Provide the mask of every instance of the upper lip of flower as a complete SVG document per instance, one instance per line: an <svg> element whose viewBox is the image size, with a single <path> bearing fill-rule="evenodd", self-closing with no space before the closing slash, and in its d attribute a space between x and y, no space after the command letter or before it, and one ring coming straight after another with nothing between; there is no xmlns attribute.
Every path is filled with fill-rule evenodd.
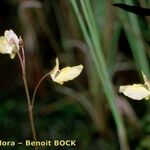
<svg viewBox="0 0 150 150"><path fill-rule="evenodd" d="M18 51L19 49L19 39L17 35L11 30L6 30L4 34L4 37L7 39L8 43L10 46L15 45Z"/></svg>

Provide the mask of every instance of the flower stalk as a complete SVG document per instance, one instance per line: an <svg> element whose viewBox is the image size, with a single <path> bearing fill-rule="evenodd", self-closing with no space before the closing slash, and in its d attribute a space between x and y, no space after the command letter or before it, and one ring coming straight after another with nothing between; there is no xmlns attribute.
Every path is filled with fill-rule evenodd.
<svg viewBox="0 0 150 150"><path fill-rule="evenodd" d="M31 105L32 109L33 108L35 99L36 93L38 89L38 88L43 80L48 76L50 76L50 72L49 72L43 76L39 81L36 87L35 88L32 98Z"/></svg>
<svg viewBox="0 0 150 150"><path fill-rule="evenodd" d="M20 47L22 54L22 58L19 52L17 53L20 61L22 72L22 77L23 81L26 94L27 102L28 106L28 110L29 114L30 122L32 133L34 142L35 141L37 141L37 137L35 127L34 119L33 110L33 106L31 104L31 100L28 87L26 73L26 67L25 62L26 64L25 57L24 48L22 47ZM35 150L38 150L38 148L39 147L35 146Z"/></svg>

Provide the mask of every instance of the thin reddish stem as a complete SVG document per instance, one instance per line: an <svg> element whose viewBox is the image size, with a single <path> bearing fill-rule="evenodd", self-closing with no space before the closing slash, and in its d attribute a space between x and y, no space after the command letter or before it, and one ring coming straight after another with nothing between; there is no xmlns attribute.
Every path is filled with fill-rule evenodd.
<svg viewBox="0 0 150 150"><path fill-rule="evenodd" d="M25 59L25 55L24 50L25 49L21 48L22 52L22 58L19 52L17 53L19 58L22 70L22 76L25 90L27 99L28 107L28 109L30 121L31 128L34 141L37 141L37 138L35 128L34 118L33 111L33 107L31 105L31 100L28 87L26 75ZM35 146L35 150L38 150L38 148L39 147Z"/></svg>
<svg viewBox="0 0 150 150"><path fill-rule="evenodd" d="M38 88L43 80L48 76L51 74L49 73L48 73L44 75L39 81L35 89L32 97L31 106L33 107L35 99L36 91L37 93Z"/></svg>

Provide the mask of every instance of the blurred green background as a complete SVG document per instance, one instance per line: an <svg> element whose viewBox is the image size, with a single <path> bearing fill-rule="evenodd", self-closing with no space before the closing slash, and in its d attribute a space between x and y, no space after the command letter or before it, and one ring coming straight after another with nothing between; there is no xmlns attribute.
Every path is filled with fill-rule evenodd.
<svg viewBox="0 0 150 150"><path fill-rule="evenodd" d="M27 72L29 88L32 94L37 83L43 75L52 69L55 64L55 57L59 58L61 67L82 64L84 65L84 70L79 77L72 81L66 83L62 86L52 82L50 77L42 83L36 96L34 111L37 134L39 140L68 139L73 139L77 141L77 145L75 148L71 147L46 147L42 149L56 149L99 150L115 150L120 149L119 141L126 141L125 136L121 139L118 135L122 133L126 133L130 149L141 150L150 149L150 111L149 113L150 106L149 101L134 101L125 97L118 93L118 87L123 84L142 83L141 70L148 76L150 75L149 61L150 55L150 17L138 16L124 11L110 5L115 2L135 5L150 8L150 0L59 0L43 0L39 1L19 0L1 0L0 7L0 33L2 36L5 30L11 29L24 40L27 63ZM6 140L23 141L32 138L27 108L27 103L21 76L21 70L18 58L11 60L8 55L0 55L0 70L1 74L0 79L0 140ZM13 148L17 150L30 149L34 149L31 147L18 146ZM13 149L10 147L0 147L0 149Z"/></svg>

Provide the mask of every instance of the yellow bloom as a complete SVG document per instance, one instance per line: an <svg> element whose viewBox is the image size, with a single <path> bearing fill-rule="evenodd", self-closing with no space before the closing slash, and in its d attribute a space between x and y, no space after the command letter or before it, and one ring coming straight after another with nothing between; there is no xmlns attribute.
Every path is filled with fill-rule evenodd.
<svg viewBox="0 0 150 150"><path fill-rule="evenodd" d="M146 99L146 100L150 99L150 83L149 81L143 72L142 71L143 81L144 79L144 84L138 84L128 85L124 85L119 87L119 92L124 94L126 96L130 98L135 100L139 100Z"/></svg>
<svg viewBox="0 0 150 150"><path fill-rule="evenodd" d="M5 54L9 54L11 59L13 59L15 56L17 52L18 50L19 52L19 41L20 41L17 35L11 30L6 30L3 37L2 35L0 38L0 53Z"/></svg>
<svg viewBox="0 0 150 150"><path fill-rule="evenodd" d="M78 76L79 76L83 69L83 65L81 65L70 67L69 66L64 68L60 70L59 69L59 61L57 57L55 61L56 63L56 64L52 70L50 71L50 75L53 81L58 83L62 85L63 83L67 81L72 80Z"/></svg>

